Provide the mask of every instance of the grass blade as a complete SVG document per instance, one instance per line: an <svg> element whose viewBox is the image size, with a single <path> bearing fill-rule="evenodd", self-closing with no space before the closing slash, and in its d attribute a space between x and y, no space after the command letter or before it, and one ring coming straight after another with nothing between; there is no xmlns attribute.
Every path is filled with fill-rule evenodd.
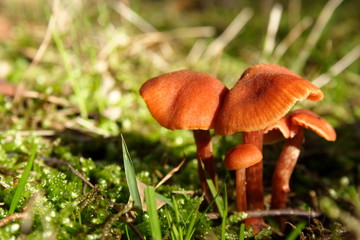
<svg viewBox="0 0 360 240"><path fill-rule="evenodd" d="M226 239L226 222L228 214L228 200L227 195L226 180L228 175L227 175L224 182L224 191L223 196L224 202L224 206L222 218L221 229L221 239L224 240Z"/></svg>
<svg viewBox="0 0 360 240"><path fill-rule="evenodd" d="M293 240L297 239L297 238L301 232L304 227L306 226L306 222L302 222L298 224L294 230L290 233L286 239L287 240Z"/></svg>
<svg viewBox="0 0 360 240"><path fill-rule="evenodd" d="M305 43L298 56L293 62L291 69L295 72L301 72L305 64L314 48L321 36L334 13L337 8L341 3L344 0L329 0L325 5L319 15L316 21L314 26L311 31Z"/></svg>
<svg viewBox="0 0 360 240"><path fill-rule="evenodd" d="M245 224L243 223L241 223L240 228L239 240L244 240L245 238L245 233L244 235L245 229Z"/></svg>
<svg viewBox="0 0 360 240"><path fill-rule="evenodd" d="M23 192L32 168L33 164L35 158L36 150L35 146L33 144L33 148L30 157L22 175L12 200L11 203L10 207L9 214L13 214L21 197Z"/></svg>
<svg viewBox="0 0 360 240"><path fill-rule="evenodd" d="M152 239L157 240L161 240L162 238L160 225L157 213L155 197L155 191L153 187L151 186L150 186L145 189L146 206L149 217L150 226Z"/></svg>
<svg viewBox="0 0 360 240"><path fill-rule="evenodd" d="M280 3L276 3L271 10L270 15L267 31L264 43L263 54L265 57L269 57L273 52L275 45L276 35L278 31L280 23L282 12L282 6Z"/></svg>
<svg viewBox="0 0 360 240"><path fill-rule="evenodd" d="M60 57L64 65L65 70L67 73L69 80L74 92L76 97L77 103L79 106L80 111L83 118L87 118L88 116L88 112L86 104L86 101L83 95L83 88L80 86L78 74L77 75L73 69L75 68L70 65L70 61L71 62L69 58L68 53L61 38L59 33L57 32L55 28L54 28L52 32L52 36L55 44L59 52L60 56ZM80 69L80 67L75 67L78 69Z"/></svg>
<svg viewBox="0 0 360 240"><path fill-rule="evenodd" d="M156 193L155 194L155 198L164 202L172 208L174 208L174 206L171 201L171 200L167 198L160 194Z"/></svg>
<svg viewBox="0 0 360 240"><path fill-rule="evenodd" d="M133 163L127 148L126 143L122 135L121 134L122 146L123 158L125 171L126 179L131 197L134 201L135 206L138 206L142 208L142 205L139 191L136 179L135 171L133 165Z"/></svg>
<svg viewBox="0 0 360 240"><path fill-rule="evenodd" d="M213 182L210 178L207 177L206 180L209 187L211 193L214 199L212 200L216 202L215 203L218 209L220 216L223 217L224 213L224 203L222 198L219 194L220 190L218 193Z"/></svg>

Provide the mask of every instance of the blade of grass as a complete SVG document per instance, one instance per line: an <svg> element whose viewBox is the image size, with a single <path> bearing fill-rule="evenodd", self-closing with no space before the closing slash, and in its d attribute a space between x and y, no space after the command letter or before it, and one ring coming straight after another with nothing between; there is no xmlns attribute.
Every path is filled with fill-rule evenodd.
<svg viewBox="0 0 360 240"><path fill-rule="evenodd" d="M227 175L224 181L224 191L223 196L224 202L224 206L222 218L221 229L221 239L224 240L226 239L226 224L228 213L228 200L227 195L226 180L228 175Z"/></svg>
<svg viewBox="0 0 360 240"><path fill-rule="evenodd" d="M34 162L36 151L36 149L34 145L33 145L31 154L27 164L22 175L12 200L10 206L9 214L15 213L14 212L15 210L24 190Z"/></svg>
<svg viewBox="0 0 360 240"><path fill-rule="evenodd" d="M297 238L301 232L304 227L306 226L306 222L302 222L298 224L294 230L290 233L286 239L287 240L293 240L297 239Z"/></svg>
<svg viewBox="0 0 360 240"><path fill-rule="evenodd" d="M301 50L298 56L293 62L291 69L295 72L300 72L303 68L305 64L323 32L325 28L337 7L340 5L343 0L329 0L325 5L319 15L316 22L309 35L306 41L304 46Z"/></svg>
<svg viewBox="0 0 360 240"><path fill-rule="evenodd" d="M74 70L75 69L82 69L78 66L75 67L71 66L71 65L68 53L58 32L56 28L53 28L52 35L52 37L60 55L62 61L64 65L64 67L69 79L77 100L77 103L79 106L80 111L83 118L87 118L88 114L85 97L84 99L82 88L79 83L79 76L81 76L82 75Z"/></svg>
<svg viewBox="0 0 360 240"><path fill-rule="evenodd" d="M175 215L175 221L174 223L171 217L171 216L167 218L171 220L170 221L170 223L172 231L171 233L173 237L172 239L183 240L184 235L183 234L183 224L181 223L184 223L183 218L179 210L178 205L174 196L173 195L172 201L173 199L173 208Z"/></svg>
<svg viewBox="0 0 360 240"><path fill-rule="evenodd" d="M358 59L360 58L360 45L357 45L343 57L337 62L332 66L330 68L327 73L322 74L312 81L312 83L316 86L320 88L330 82L331 78L337 76Z"/></svg>
<svg viewBox="0 0 360 240"><path fill-rule="evenodd" d="M209 45L205 51L203 56L206 60L210 60L221 53L226 46L236 37L253 15L253 10L249 8L244 8L234 19L224 31L221 35L212 42Z"/></svg>
<svg viewBox="0 0 360 240"><path fill-rule="evenodd" d="M185 240L189 240L193 238L192 237L195 231L195 226L199 219L199 215L196 210L195 215L196 216L192 215L192 217L190 223L189 223L187 231L186 230Z"/></svg>
<svg viewBox="0 0 360 240"><path fill-rule="evenodd" d="M282 6L280 3L276 3L271 10L268 25L267 31L264 43L263 52L263 56L267 57L271 55L273 52L275 46L276 34L277 34L280 23L282 12Z"/></svg>
<svg viewBox="0 0 360 240"><path fill-rule="evenodd" d="M218 193L214 185L212 180L211 179L207 177L206 180L210 190L213 197L213 201L211 203L214 201L215 201L215 203L222 218L224 214L224 207L223 209L224 203L224 202L221 196L219 195L220 191ZM210 203L209 205L211 205Z"/></svg>
<svg viewBox="0 0 360 240"><path fill-rule="evenodd" d="M200 203L196 207L195 205L191 203L190 198L189 196L184 193L183 196L189 201L190 201L189 203L193 208L193 210L189 213L191 214L187 214L187 219L185 219L185 222L188 222L190 218L194 218L195 215L198 220L195 225L194 223L193 229L199 221L204 225L204 229L209 232L208 233L212 235L213 238L211 239L217 239L217 237L215 233L213 232L213 228L211 228L209 224L206 220L206 214L211 207L214 201L214 199L203 212L199 213ZM187 232L189 232L190 228L189 228ZM221 190L223 188L222 186ZM190 225L191 224L187 225L190 226Z"/></svg>
<svg viewBox="0 0 360 240"><path fill-rule="evenodd" d="M133 199L135 206L142 208L142 205L139 191L136 179L135 171L134 168L133 163L127 148L126 143L122 135L121 134L123 158L126 178L131 198Z"/></svg>
<svg viewBox="0 0 360 240"><path fill-rule="evenodd" d="M131 239L130 236L128 228L128 227L125 223L125 231L127 238L127 239Z"/></svg>
<svg viewBox="0 0 360 240"><path fill-rule="evenodd" d="M155 197L155 191L153 187L151 186L150 186L145 189L145 194L147 211L149 218L151 233L152 239L157 240L161 240L162 238L160 225L158 217L157 212Z"/></svg>
<svg viewBox="0 0 360 240"><path fill-rule="evenodd" d="M155 192L155 198L164 202L172 208L174 208L174 206L170 200L170 199L167 198L162 195Z"/></svg>
<svg viewBox="0 0 360 240"><path fill-rule="evenodd" d="M244 240L245 238L244 232L245 230L245 224L243 223L241 223L240 228L239 240Z"/></svg>
<svg viewBox="0 0 360 240"><path fill-rule="evenodd" d="M273 63L277 63L284 54L295 41L299 38L302 33L309 28L313 20L309 17L305 17L293 27L286 37L284 37L282 41L278 44L274 50L272 57L272 61Z"/></svg>
<svg viewBox="0 0 360 240"><path fill-rule="evenodd" d="M223 207L224 203L223 200L219 194L220 192L217 191L215 186L212 180L209 176L207 172L205 171L203 163L201 163L200 166L202 167L205 174L207 184L213 197L213 199L210 203L206 211L207 212L215 200L215 203L221 216L222 218L224 210ZM222 190L222 189L223 188L219 189Z"/></svg>

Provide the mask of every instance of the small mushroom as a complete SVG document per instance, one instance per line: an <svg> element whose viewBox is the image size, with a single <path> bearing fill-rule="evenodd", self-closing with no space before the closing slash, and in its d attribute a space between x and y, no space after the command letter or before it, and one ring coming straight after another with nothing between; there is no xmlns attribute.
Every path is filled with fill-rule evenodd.
<svg viewBox="0 0 360 240"><path fill-rule="evenodd" d="M223 99L228 90L220 81L209 75L188 70L183 70L175 72L169 73L151 79L145 82L141 88L140 93L146 104L152 116L164 127L171 130L182 129L186 129L193 130L193 132L197 148L197 154L199 165L198 170L202 188L205 193L205 197L209 202L211 199L211 193L207 185L205 174L201 166L201 161L204 165L205 169L216 186L216 178L211 139L209 129L213 128L216 114L217 114Z"/></svg>
<svg viewBox="0 0 360 240"><path fill-rule="evenodd" d="M320 101L323 97L321 90L308 81L302 78L284 67L272 64L258 64L247 69L236 84L226 95L216 119L215 126L215 133L222 135L227 135L239 132L243 132L243 144L252 144L256 146L262 151L263 137L262 131L267 127L275 123L288 112L295 103L307 99L315 101ZM263 166L262 161L246 169L248 206L249 210L259 210L263 209Z"/></svg>
<svg viewBox="0 0 360 240"><path fill-rule="evenodd" d="M271 209L280 209L286 207L287 197L287 193L290 191L289 182L293 171L300 153L300 149L304 139L304 129L310 129L328 141L336 141L336 133L333 127L325 120L309 110L301 109L297 109L283 118L288 124L290 130L289 139L285 135L286 140L274 171L272 183L272 194ZM274 127L269 127L268 131Z"/></svg>
<svg viewBox="0 0 360 240"><path fill-rule="evenodd" d="M236 201L237 211L247 211L246 192L246 180L245 169L261 161L262 159L262 154L260 150L255 146L251 144L242 144L238 145L231 149L226 153L224 162L226 169L231 170L236 170Z"/></svg>

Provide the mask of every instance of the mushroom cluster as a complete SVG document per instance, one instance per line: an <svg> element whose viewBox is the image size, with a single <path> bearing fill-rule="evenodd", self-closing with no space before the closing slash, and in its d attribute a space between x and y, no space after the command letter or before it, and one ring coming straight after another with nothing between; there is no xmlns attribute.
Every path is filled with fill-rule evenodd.
<svg viewBox="0 0 360 240"><path fill-rule="evenodd" d="M331 142L337 137L331 125L308 110L298 110L285 116L297 102L305 100L319 101L324 97L321 90L308 81L284 67L272 64L257 64L246 70L232 89L228 90L220 81L206 74L186 70L165 74L149 80L141 87L140 93L153 117L164 127L172 130L179 129L188 129L193 130L197 151L200 181L206 200L209 201L213 198L206 183L205 170L216 187L216 172L212 150L211 136L209 130L214 129L215 134L224 135L230 135L238 132L242 133L242 143L227 152L224 163L227 169L236 171L236 202L238 211L255 210L260 210L264 208L262 148L264 142L274 141L283 138L287 139L274 173L272 189L272 208L284 208L286 204L286 195L289 190L289 179L299 153L287 153L293 148L299 149L303 139L303 129L307 127ZM255 232L260 231L263 224L262 218L252 218L245 221L245 225L250 225L254 227ZM318 120L321 126L317 126L316 119Z"/></svg>

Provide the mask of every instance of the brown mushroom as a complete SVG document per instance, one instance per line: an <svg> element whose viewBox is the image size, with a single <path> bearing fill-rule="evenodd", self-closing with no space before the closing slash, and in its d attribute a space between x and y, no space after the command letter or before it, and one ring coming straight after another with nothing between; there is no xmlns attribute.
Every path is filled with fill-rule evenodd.
<svg viewBox="0 0 360 240"><path fill-rule="evenodd" d="M221 135L227 135L239 132L243 132L243 144L252 144L258 147L260 151L262 150L263 138L262 130L275 123L288 112L295 103L306 99L317 101L321 100L323 97L321 90L306 80L300 77L286 68L276 65L270 64L258 64L247 69L236 84L225 97L222 105L215 122L215 132ZM258 210L263 209L262 161L246 170L247 186L247 197L249 210Z"/></svg>
<svg viewBox="0 0 360 240"><path fill-rule="evenodd" d="M246 180L245 169L261 161L262 159L262 154L260 150L255 146L251 144L241 144L229 150L226 154L224 162L226 169L231 170L236 170L236 201L237 211L247 211L246 192Z"/></svg>
<svg viewBox="0 0 360 240"><path fill-rule="evenodd" d="M300 149L304 139L304 129L310 129L328 141L336 141L336 133L333 127L325 120L309 110L299 109L284 117L290 125L290 138L287 139L284 145L274 171L272 183L272 195L271 208L275 209L286 208L287 194L290 191L289 182L293 171L300 153Z"/></svg>
<svg viewBox="0 0 360 240"><path fill-rule="evenodd" d="M216 186L215 167L212 148L211 137L209 130L213 128L215 117L218 111L223 98L228 90L220 81L209 75L188 70L182 70L176 72L168 73L151 79L144 83L140 90L140 93L153 117L164 127L171 130L180 129L186 129L193 130L193 132L197 148L197 155L199 162L199 174L202 188L205 193L205 198L210 202L211 194L206 182L206 178L201 165L202 162L205 169Z"/></svg>

